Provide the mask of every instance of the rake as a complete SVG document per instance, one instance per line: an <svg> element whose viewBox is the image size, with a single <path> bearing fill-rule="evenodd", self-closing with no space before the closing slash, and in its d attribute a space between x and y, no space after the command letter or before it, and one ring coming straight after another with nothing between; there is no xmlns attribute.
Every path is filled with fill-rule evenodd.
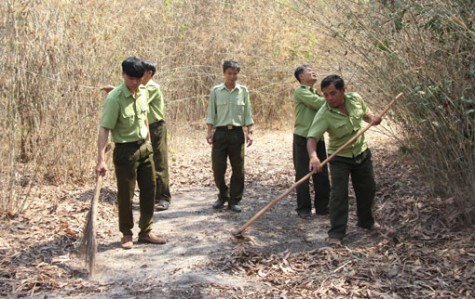
<svg viewBox="0 0 475 299"><path fill-rule="evenodd" d="M293 190L304 182L307 181L314 172L313 170L296 182L275 199L270 202L263 208L245 223L238 231L233 234L235 238L245 238L242 234L244 230L250 226L264 214L268 210L285 197ZM323 166L326 164L332 159L340 152L353 142L370 128L374 125L371 123L363 129L339 148L320 164ZM397 100L404 94L400 92L387 106L379 116L381 118L384 116L394 103Z"/></svg>

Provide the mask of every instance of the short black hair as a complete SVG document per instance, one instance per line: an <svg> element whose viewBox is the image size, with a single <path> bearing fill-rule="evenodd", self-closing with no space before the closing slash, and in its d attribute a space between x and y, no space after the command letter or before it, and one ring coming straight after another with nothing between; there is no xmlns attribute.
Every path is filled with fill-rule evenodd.
<svg viewBox="0 0 475 299"><path fill-rule="evenodd" d="M233 60L225 60L223 64L223 73L229 68L233 68L238 72L240 72L240 67L239 63Z"/></svg>
<svg viewBox="0 0 475 299"><path fill-rule="evenodd" d="M295 69L294 74L295 78L300 82L300 77L299 79L300 74L302 74L305 70L306 69L310 67L310 65L308 64L303 64L299 66Z"/></svg>
<svg viewBox="0 0 475 299"><path fill-rule="evenodd" d="M148 61L143 61L144 68L146 72L148 71L152 71L152 77L156 72L156 64L154 62Z"/></svg>
<svg viewBox="0 0 475 299"><path fill-rule="evenodd" d="M332 84L334 84L335 88L339 90L343 89L345 86L344 80L339 76L337 75L328 75L330 76L326 76L322 81L320 86L322 90L324 88L325 88L331 85Z"/></svg>
<svg viewBox="0 0 475 299"><path fill-rule="evenodd" d="M142 78L145 72L145 69L142 60L134 56L133 56L126 58L122 63L122 71L127 75L134 78Z"/></svg>

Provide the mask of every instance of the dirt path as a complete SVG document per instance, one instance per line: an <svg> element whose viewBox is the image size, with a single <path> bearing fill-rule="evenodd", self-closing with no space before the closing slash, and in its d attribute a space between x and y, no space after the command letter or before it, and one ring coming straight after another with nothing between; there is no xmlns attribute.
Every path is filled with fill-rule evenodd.
<svg viewBox="0 0 475 299"><path fill-rule="evenodd" d="M116 222L100 223L98 234L106 236L100 243L97 264L98 273L93 280L100 285L108 286L108 292L87 295L91 298L120 298L137 297L178 298L221 298L224 292L261 290L267 286L249 278L224 272L213 265L244 249L269 254L292 253L310 250L326 246L324 240L329 227L328 216L319 216L311 221L299 219L295 211L295 193L291 194L267 213L245 233L248 238L244 247L231 235L235 231L258 211L292 184L293 172L291 161L291 146L292 136L290 132L265 132L257 136L255 145L247 149L247 181L242 213L237 214L224 210L216 211L211 208L216 196L216 191L210 180L211 174L209 170L201 175L209 175L205 182L206 186L183 186L184 184L174 186L173 203L169 210L155 213L154 231L166 233L169 241L166 245L159 246L136 244L132 250L123 250L119 248L120 232L115 228ZM203 151L198 155L191 156L189 163L191 169L198 168L209 169L207 148L203 143ZM349 231L349 242L365 236L353 227ZM182 176L184 168L174 175ZM138 220L138 212L135 208L134 217ZM139 228L135 228L134 233L136 238Z"/></svg>
<svg viewBox="0 0 475 299"><path fill-rule="evenodd" d="M376 216L385 228L381 234L371 234L356 227L354 200L350 194L350 216L348 234L341 249L328 248L324 240L330 223L327 216L320 216L308 221L296 217L294 192L282 200L245 232L246 242L239 242L231 235L258 211L292 184L294 174L291 156L292 131L257 131L255 144L246 152L246 187L242 213L236 214L226 210L216 211L211 208L217 194L211 180L210 149L203 139L202 131L180 132L188 138L171 140L171 165L173 200L170 210L155 213L153 230L168 235L168 243L161 246L137 244L130 250L119 249L114 179L110 175L102 191L98 224L97 276L88 281L82 262L75 253L93 187L79 190L73 186L48 193L44 191L35 199L29 215L1 221L0 231L7 233L0 240L0 253L4 254L0 276L0 294L45 298L338 298L394 298L417 293L428 298L440 295L449 298L456 292L469 299L464 287L475 285L473 261L470 257L471 234L449 231L442 220L433 217L439 206L430 207L423 203L428 194L390 139L378 131L369 131L368 138L372 149L378 186ZM454 266L469 278L449 284L443 271L454 271ZM411 285L414 279L434 283L429 287ZM443 252L449 246L455 250L449 257ZM424 270L419 279L413 275ZM138 221L138 212L135 208L134 217ZM33 230L25 223L34 223Z"/></svg>
<svg viewBox="0 0 475 299"><path fill-rule="evenodd" d="M124 298L137 296L167 298L220 298L223 291L239 289L258 289L266 286L244 277L232 275L210 267L213 263L229 256L242 247L232 234L261 208L280 193L292 178L291 160L287 152L291 141L287 131L256 136L257 143L252 147L247 149L247 173L245 198L243 202L243 212L238 214L223 210L216 211L210 208L216 197L216 191L210 180L209 148L203 143L203 152L190 156L189 161L177 161L183 165L178 167L179 171L172 170L182 181L174 186L173 203L169 210L155 213L154 231L165 233L168 237L168 244L161 246L136 244L132 250L123 250L119 248L120 233L116 229L116 222L100 222L98 235L103 236L97 258L97 274L94 279L98 284L109 287L107 292L94 295L88 294L92 298ZM312 222L300 220L294 211L294 204L289 197L267 214L246 232L252 246L268 252L299 251L321 246L328 217L315 218ZM191 173L200 168L205 186L186 186L189 181L195 183L196 177L185 175L188 166ZM264 149L271 149L273 145L277 145L273 155L281 155L280 159L265 159L266 153ZM134 217L138 220L138 212L135 208ZM134 228L134 235L138 234L138 228ZM325 228L316 232L316 227ZM310 224L314 229L306 229Z"/></svg>

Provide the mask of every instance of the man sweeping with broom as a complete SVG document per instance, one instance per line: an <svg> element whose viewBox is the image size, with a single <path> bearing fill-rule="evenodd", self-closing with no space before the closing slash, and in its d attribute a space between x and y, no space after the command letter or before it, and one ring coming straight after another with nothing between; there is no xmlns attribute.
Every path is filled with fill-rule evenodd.
<svg viewBox="0 0 475 299"><path fill-rule="evenodd" d="M113 159L117 181L117 195L119 215L119 228L123 236L121 240L121 247L125 249L131 249L133 245L132 229L134 225L132 207L135 185L137 181L140 191L140 217L139 224L140 230L138 239L139 243L165 244L167 240L162 236L156 235L151 232L153 222L154 204L156 184L152 157L153 151L150 141L147 118L148 108L147 98L145 92L139 88L145 69L142 61L135 57L129 57L122 62L122 73L124 82L109 93L104 104L100 124L98 142L98 158L96 169L96 175L105 175L107 170L104 155L110 131L112 140L115 144Z"/></svg>

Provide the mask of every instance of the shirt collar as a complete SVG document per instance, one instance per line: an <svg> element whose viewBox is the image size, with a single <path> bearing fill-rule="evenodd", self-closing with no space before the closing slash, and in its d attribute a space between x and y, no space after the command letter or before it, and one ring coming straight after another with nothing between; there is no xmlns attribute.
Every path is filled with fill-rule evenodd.
<svg viewBox="0 0 475 299"><path fill-rule="evenodd" d="M224 83L222 83L218 88L221 90L226 89L227 91L227 89ZM232 91L238 89L240 89L241 85L238 83L236 83L236 85L234 89L230 91Z"/></svg>
<svg viewBox="0 0 475 299"><path fill-rule="evenodd" d="M131 97L132 95L130 91L127 87L125 83L126 82L123 82L120 87L121 90L125 97Z"/></svg>
<svg viewBox="0 0 475 299"><path fill-rule="evenodd" d="M339 110L339 109L334 108L329 105L327 101L325 104L331 112L342 114ZM348 100L348 97L346 93L344 96L344 100L345 106ZM348 113L351 113L349 111L348 111ZM350 114L349 114L348 114L349 117Z"/></svg>
<svg viewBox="0 0 475 299"><path fill-rule="evenodd" d="M303 88L308 89L311 91L315 93L315 90L310 86L303 84L301 84L302 89Z"/></svg>
<svg viewBox="0 0 475 299"><path fill-rule="evenodd" d="M128 98L129 97L134 98L132 94L128 88L127 87L124 81L120 86L120 88L124 96ZM140 85L137 90L136 95L136 99L140 94L142 89L146 87L144 85Z"/></svg>

